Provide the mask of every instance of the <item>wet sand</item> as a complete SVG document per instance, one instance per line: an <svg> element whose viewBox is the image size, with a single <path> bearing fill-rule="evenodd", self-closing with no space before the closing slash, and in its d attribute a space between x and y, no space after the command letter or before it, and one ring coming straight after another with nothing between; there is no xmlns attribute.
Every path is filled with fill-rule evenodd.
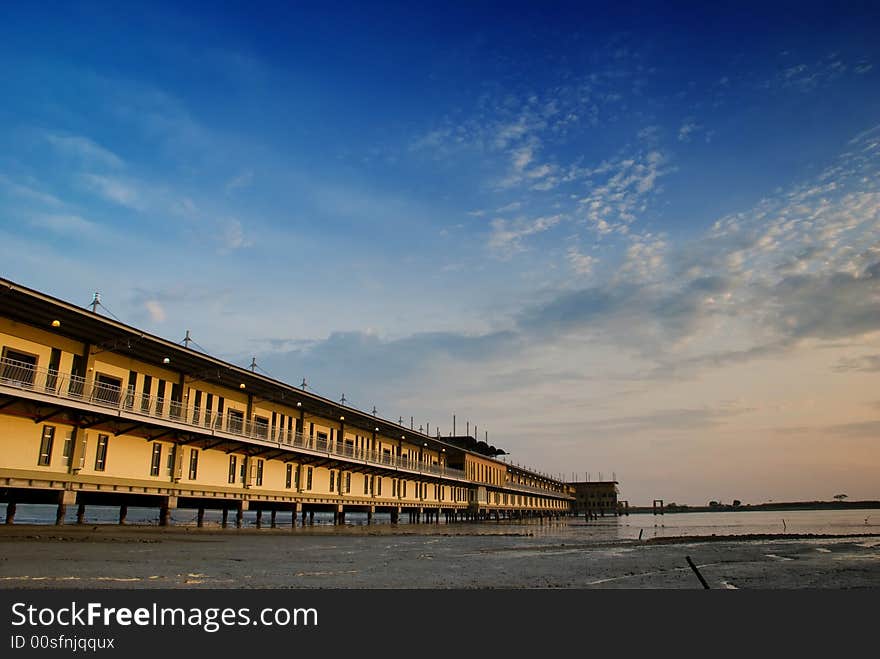
<svg viewBox="0 0 880 659"><path fill-rule="evenodd" d="M0 589L89 588L435 588L439 589L632 588L642 589L703 588L685 560L689 555L711 588L811 589L880 588L880 533L839 536L800 535L710 536L639 540L590 536L589 529L577 529L577 522L565 520L554 525L505 524L393 525L283 529L228 529L183 527L14 525L0 527Z"/></svg>

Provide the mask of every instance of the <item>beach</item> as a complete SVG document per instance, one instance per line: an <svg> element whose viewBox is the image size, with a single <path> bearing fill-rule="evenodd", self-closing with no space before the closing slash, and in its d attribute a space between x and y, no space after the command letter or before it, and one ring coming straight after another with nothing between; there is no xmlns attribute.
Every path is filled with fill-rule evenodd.
<svg viewBox="0 0 880 659"><path fill-rule="evenodd" d="M703 588L687 561L689 556L711 589L839 589L880 587L880 532L874 527L837 533L796 530L786 533L750 531L736 534L690 534L673 525L673 534L652 532L666 528L664 523L643 516L640 520L607 519L592 523L568 517L553 522L413 525L367 525L227 529L106 524L57 526L30 524L0 526L0 589L296 588L309 589L413 588L424 589L590 589L595 588L678 589Z"/></svg>

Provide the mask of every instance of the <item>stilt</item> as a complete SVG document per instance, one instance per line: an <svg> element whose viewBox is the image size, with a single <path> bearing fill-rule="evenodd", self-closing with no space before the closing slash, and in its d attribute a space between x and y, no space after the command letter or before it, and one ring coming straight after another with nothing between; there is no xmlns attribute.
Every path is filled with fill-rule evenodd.
<svg viewBox="0 0 880 659"><path fill-rule="evenodd" d="M258 529L262 527L262 516L263 512L261 508L256 511L256 526Z"/></svg>
<svg viewBox="0 0 880 659"><path fill-rule="evenodd" d="M83 524L85 515L85 508L86 510L85 504L81 503L78 506L77 510L76 523L79 524Z"/></svg>
<svg viewBox="0 0 880 659"><path fill-rule="evenodd" d="M65 490L59 494L57 510L56 511L56 518L55 525L63 525L65 521L67 506L76 502L76 493L69 490Z"/></svg>
<svg viewBox="0 0 880 659"><path fill-rule="evenodd" d="M270 514L270 527L272 528L276 528L276 520L277 510L273 509Z"/></svg>
<svg viewBox="0 0 880 659"><path fill-rule="evenodd" d="M224 507L222 511L222 528L227 528L228 524L228 515L229 511L228 508Z"/></svg>
<svg viewBox="0 0 880 659"><path fill-rule="evenodd" d="M126 522L128 507L126 504L121 504L119 512L119 524L123 526Z"/></svg>
<svg viewBox="0 0 880 659"><path fill-rule="evenodd" d="M314 510L310 510L312 511L309 511L309 526L314 525L314 514L315 516Z"/></svg>
<svg viewBox="0 0 880 659"><path fill-rule="evenodd" d="M197 527L201 528L204 526L205 508L200 506L197 510Z"/></svg>
<svg viewBox="0 0 880 659"><path fill-rule="evenodd" d="M16 511L17 505L15 501L11 501L7 503L5 524L9 525L13 524Z"/></svg>
<svg viewBox="0 0 880 659"><path fill-rule="evenodd" d="M243 524L243 520L244 506L240 504L236 509L235 524L236 528L241 528Z"/></svg>

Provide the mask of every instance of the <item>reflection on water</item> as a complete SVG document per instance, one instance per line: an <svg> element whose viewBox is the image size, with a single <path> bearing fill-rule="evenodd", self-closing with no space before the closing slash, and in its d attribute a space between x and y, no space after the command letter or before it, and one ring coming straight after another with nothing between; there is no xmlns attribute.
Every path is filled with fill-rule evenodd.
<svg viewBox="0 0 880 659"><path fill-rule="evenodd" d="M344 527L334 527L331 513L315 513L313 529L317 532L357 532L369 528L370 532L388 532L535 536L570 542L588 541L593 542L646 539L658 537L764 534L849 534L880 533L880 509L851 509L843 510L747 511L677 513L660 515L637 514L586 521L582 518L564 518L557 520L539 520L466 523L409 524L404 513L398 525L392 525L388 514L376 513L368 528L366 513L347 513ZM15 524L54 524L56 507L52 505L17 504ZM84 524L114 524L118 522L119 507L99 506L86 507ZM158 526L158 511L154 508L128 507L127 524L131 526ZM196 510L181 509L172 511L171 521L174 526L195 527L197 518ZM205 510L205 527L221 527L222 512ZM276 518L277 529L290 529L292 520L290 512L278 512ZM243 527L256 528L256 512L249 511L244 514ZM76 523L76 506L69 506L65 520L68 525ZM270 512L263 512L262 527L269 529ZM230 511L229 525L234 527L234 512ZM302 525L302 518L298 517L295 524L299 529Z"/></svg>

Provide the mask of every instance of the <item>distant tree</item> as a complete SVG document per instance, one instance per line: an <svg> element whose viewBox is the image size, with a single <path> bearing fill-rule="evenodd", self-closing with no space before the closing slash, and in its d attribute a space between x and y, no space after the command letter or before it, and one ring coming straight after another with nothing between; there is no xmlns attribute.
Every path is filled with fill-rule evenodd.
<svg viewBox="0 0 880 659"><path fill-rule="evenodd" d="M717 501L714 500L709 502L709 507L710 507L714 508L719 506L721 504Z"/></svg>
<svg viewBox="0 0 880 659"><path fill-rule="evenodd" d="M736 498L733 502L733 507L738 507L741 505L741 501L737 499Z"/></svg>
<svg viewBox="0 0 880 659"><path fill-rule="evenodd" d="M843 501L844 499L848 498L848 494L835 494L833 498L839 501Z"/></svg>

